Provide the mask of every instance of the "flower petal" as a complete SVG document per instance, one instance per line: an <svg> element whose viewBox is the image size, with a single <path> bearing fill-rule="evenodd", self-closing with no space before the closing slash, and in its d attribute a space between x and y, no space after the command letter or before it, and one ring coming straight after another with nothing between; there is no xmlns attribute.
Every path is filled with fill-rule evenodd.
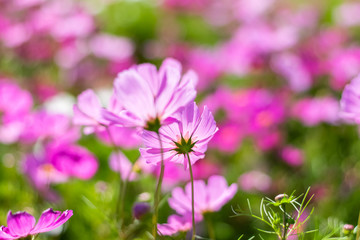
<svg viewBox="0 0 360 240"><path fill-rule="evenodd" d="M33 216L26 212L18 212L14 214L10 211L9 212L7 218L7 223L10 236L11 235L18 237L24 237L28 235L35 225L36 220Z"/></svg>
<svg viewBox="0 0 360 240"><path fill-rule="evenodd" d="M61 212L59 211L53 211L53 209L51 207L43 212L38 221L38 222L35 227L31 232L31 234L35 234L48 231L47 229L52 225L61 214Z"/></svg>

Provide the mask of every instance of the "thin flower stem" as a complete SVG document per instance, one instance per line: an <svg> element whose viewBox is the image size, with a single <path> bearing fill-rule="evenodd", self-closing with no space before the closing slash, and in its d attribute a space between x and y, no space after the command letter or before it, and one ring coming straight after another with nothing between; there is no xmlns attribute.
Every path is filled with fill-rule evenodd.
<svg viewBox="0 0 360 240"><path fill-rule="evenodd" d="M124 196L125 194L126 182L122 180L121 172L119 170L119 186L118 195L115 208L116 208L115 213L115 220L118 221L119 225L120 233L119 231L120 238L121 240L123 234L121 230L122 229L123 221L123 210L125 203L124 204L125 199ZM121 151L116 145L108 126L105 126L107 132L112 146L116 153L122 152ZM118 159L119 169L121 168L121 162L119 157Z"/></svg>
<svg viewBox="0 0 360 240"><path fill-rule="evenodd" d="M191 188L192 202L191 200L192 206L192 228L193 226L192 233L192 240L195 240L196 231L195 226L195 215L194 198L194 181L193 176L192 167L189 155L189 153L186 153L188 160L189 169L191 182Z"/></svg>
<svg viewBox="0 0 360 240"><path fill-rule="evenodd" d="M286 205L284 204L282 204L283 210L283 235L282 240L286 240L287 227L287 223L286 218L287 220L286 209Z"/></svg>
<svg viewBox="0 0 360 240"><path fill-rule="evenodd" d="M155 240L157 239L157 231L158 213L158 208L160 200L161 190L162 182L163 180L165 167L164 162L163 151L163 147L160 135L158 131L157 134L159 139L161 158L161 165L160 174L154 197L154 212L152 220L153 224L153 236Z"/></svg>
<svg viewBox="0 0 360 240"><path fill-rule="evenodd" d="M359 215L358 220L357 231L356 236L356 240L360 240L360 212Z"/></svg>
<svg viewBox="0 0 360 240"><path fill-rule="evenodd" d="M211 216L208 214L206 214L205 217L206 225L207 223L208 232L210 240L216 240L216 237L214 229L212 222Z"/></svg>

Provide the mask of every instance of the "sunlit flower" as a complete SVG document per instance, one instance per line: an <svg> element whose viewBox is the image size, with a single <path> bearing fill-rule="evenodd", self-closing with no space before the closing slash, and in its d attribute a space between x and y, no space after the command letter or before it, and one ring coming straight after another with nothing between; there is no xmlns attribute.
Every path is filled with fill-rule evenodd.
<svg viewBox="0 0 360 240"><path fill-rule="evenodd" d="M173 59L166 59L158 71L154 65L148 64L141 64L120 73L114 83L115 94L116 98L122 105L124 109L117 114L107 111L103 113L106 119L115 124L132 127L141 127L148 130L156 132L164 122L173 120L175 114L178 110L194 100L196 93L194 86L196 79L196 75L191 71L187 72L182 78L181 73L181 66L179 62Z"/></svg>
<svg viewBox="0 0 360 240"><path fill-rule="evenodd" d="M151 131L144 131L143 138L146 148L141 148L140 151L143 157L150 163L156 164L161 162L161 152L163 152L164 162L169 161L181 164L186 168L188 167L188 162L186 155L188 154L190 158L191 164L193 164L198 160L204 158L208 143L211 139L218 129L211 113L205 106L202 115L194 102L187 105L181 113L179 118L180 120L164 126L160 130L160 137L163 149L162 150L156 133Z"/></svg>
<svg viewBox="0 0 360 240"><path fill-rule="evenodd" d="M13 214L10 210L7 217L7 227L3 226L0 227L0 239L17 239L26 237L30 235L35 235L41 233L50 231L64 224L73 214L73 210L67 210L61 213L60 211L54 211L50 208L43 212L35 226L36 221L33 216L26 212L18 212Z"/></svg>

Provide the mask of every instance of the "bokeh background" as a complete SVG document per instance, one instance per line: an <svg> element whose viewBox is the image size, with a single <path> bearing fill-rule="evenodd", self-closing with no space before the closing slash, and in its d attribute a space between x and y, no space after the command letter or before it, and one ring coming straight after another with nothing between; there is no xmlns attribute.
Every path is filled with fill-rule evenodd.
<svg viewBox="0 0 360 240"><path fill-rule="evenodd" d="M360 3L356 1L327 0L320 1L270 0L63 0L0 0L0 76L30 93L33 101L29 115L41 112L46 115L59 114L71 122L72 108L78 94L90 88L97 92L105 104L112 91L112 85L117 73L139 63L150 62L159 66L166 57L175 58L183 64L184 71L192 68L199 75L197 103L202 106L206 104L215 115L219 131L211 142L206 157L195 165L195 177L205 179L214 174L221 174L231 183L238 183L239 190L235 197L218 212L211 215L218 239L236 239L244 233L246 239L254 235L261 224L249 217L232 217L231 205L247 208L247 198L257 207L264 196L272 198L280 193L304 193L309 186L314 197L309 210L315 208L307 229L321 228L324 233L347 222L356 225L359 212L360 186L360 143L357 126L341 119L339 102L344 86L360 72ZM44 234L37 239L118 239L113 218L119 186L118 174L110 169L108 162L113 148L95 135L81 135L76 143L88 149L98 160L99 168L95 176L88 180L72 179L48 186L52 193L39 193L29 173L35 169L24 169L27 154L36 153L44 138L39 129L56 128L56 122L23 119L24 129L13 142L6 140L6 125L2 120L2 109L0 104L0 199L0 223L5 226L7 212L25 210L37 216L49 206L59 210L74 209L74 215L61 233ZM151 201L156 182L156 175L139 171L139 178L129 183L126 195L125 219L128 224L133 221L131 210L135 201ZM168 174L180 176L176 180L169 178L164 189L164 199L169 198L169 190L176 185L183 186L189 178L181 167ZM123 146L125 155L134 162L140 155L136 147ZM172 211L165 201L160 210L160 222L165 222ZM205 224L198 224L199 235L207 236ZM150 229L145 223L137 238L146 239L143 231ZM32 130L33 138L22 137ZM1 103L12 106L13 102Z"/></svg>

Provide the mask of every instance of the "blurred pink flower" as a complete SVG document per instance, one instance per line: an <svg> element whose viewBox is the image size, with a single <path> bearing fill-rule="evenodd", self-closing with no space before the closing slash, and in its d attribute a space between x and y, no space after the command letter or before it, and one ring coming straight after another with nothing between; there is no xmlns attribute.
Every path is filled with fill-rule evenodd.
<svg viewBox="0 0 360 240"><path fill-rule="evenodd" d="M313 126L318 124L322 122L333 124L337 123L339 119L339 103L335 98L331 97L321 97L317 98L305 98L301 100L294 104L292 108L292 116L299 119L303 123L308 126Z"/></svg>
<svg viewBox="0 0 360 240"><path fill-rule="evenodd" d="M261 192L265 192L269 190L271 186L272 181L269 175L266 174L260 171L254 170L255 171L250 171L243 174L239 177L239 184L241 189L248 192L258 191Z"/></svg>
<svg viewBox="0 0 360 240"><path fill-rule="evenodd" d="M217 51L213 51L202 49L197 49L190 51L187 55L187 65L197 73L198 77L198 81L196 84L197 89L202 90L209 88L210 86L216 79L221 73L221 69L218 63L219 57Z"/></svg>
<svg viewBox="0 0 360 240"><path fill-rule="evenodd" d="M164 2L164 6L170 8L172 8L176 10L182 9L185 10L200 10L204 8L208 5L209 0L165 0Z"/></svg>
<svg viewBox="0 0 360 240"><path fill-rule="evenodd" d="M357 75L360 71L360 48L356 47L353 47L345 49L340 49L331 54L327 63L328 70L331 76L330 84L335 90L339 90L343 88L346 84L349 81Z"/></svg>
<svg viewBox="0 0 360 240"><path fill-rule="evenodd" d="M342 94L342 96L340 102L340 106L341 110L340 115L344 120L355 123L360 124L360 75L359 75L353 79L345 88Z"/></svg>
<svg viewBox="0 0 360 240"><path fill-rule="evenodd" d="M137 148L142 145L142 140L140 135L137 129L135 129L124 127L120 127L116 125L109 125L106 130L105 128L101 128L97 129L96 134L97 137L104 142L109 145L113 145L118 146L124 148Z"/></svg>
<svg viewBox="0 0 360 240"><path fill-rule="evenodd" d="M99 99L96 95L93 90L89 89L80 94L77 99L77 104L75 104L73 108L74 114L73 121L75 125L80 125L84 126L91 127L91 130L96 127L103 125L107 125L109 123L102 116L101 111L102 113L102 106ZM89 131L86 132L90 133Z"/></svg>
<svg viewBox="0 0 360 240"><path fill-rule="evenodd" d="M140 149L141 155L146 159L148 163L156 164L161 162L161 152L163 152L164 162L170 161L181 164L186 168L188 167L188 160L186 156L188 152L190 159L192 165L198 160L204 158L208 143L211 139L218 129L211 113L205 106L201 116L199 110L195 103L190 103L184 108L179 117L179 121L171 123L161 127L159 132L162 143L162 150L156 133L151 131L143 131L143 139L145 147Z"/></svg>
<svg viewBox="0 0 360 240"><path fill-rule="evenodd" d="M25 127L24 119L29 113L32 107L33 101L30 93L24 90L20 89L20 87L13 83L11 83L11 80L5 79L0 79L0 138L0 142L9 144L17 141Z"/></svg>
<svg viewBox="0 0 360 240"><path fill-rule="evenodd" d="M306 67L302 62L300 57L292 53L281 53L274 56L272 60L272 66L273 70L284 77L288 83L290 89L296 92L300 92L308 90L312 85L312 77L310 73Z"/></svg>
<svg viewBox="0 0 360 240"><path fill-rule="evenodd" d="M25 24L19 23L11 25L10 25L0 32L0 38L6 47L10 48L14 48L19 46L29 40L31 36L31 31L27 28Z"/></svg>
<svg viewBox="0 0 360 240"><path fill-rule="evenodd" d="M51 33L54 38L60 41L63 41L69 39L81 37L87 37L94 29L94 21L91 15L83 11L77 11L70 14L61 17L51 29Z"/></svg>
<svg viewBox="0 0 360 240"><path fill-rule="evenodd" d="M235 123L224 123L219 127L219 131L218 132L210 142L210 146L214 148L217 148L222 151L232 153L230 152L234 152L239 148L244 137L244 131L242 130L240 125Z"/></svg>
<svg viewBox="0 0 360 240"><path fill-rule="evenodd" d="M52 140L58 143L72 143L80 138L80 134L79 129L71 124L71 120L68 116L61 114L52 114L47 112L43 110L39 110L41 111L34 112L28 115L24 119L24 123L26 127L21 134L20 138L21 142L26 143L33 143L39 140L45 140L47 141Z"/></svg>
<svg viewBox="0 0 360 240"><path fill-rule="evenodd" d="M68 176L64 174L59 171L46 159L39 157L34 154L27 154L22 165L23 171L28 177L35 188L42 193L46 194L49 189L50 184L55 183L60 183L68 181Z"/></svg>
<svg viewBox="0 0 360 240"><path fill-rule="evenodd" d="M304 161L304 157L303 152L299 149L289 145L283 148L280 153L281 156L284 161L291 166L297 167L302 165Z"/></svg>
<svg viewBox="0 0 360 240"><path fill-rule="evenodd" d="M148 64L141 64L120 73L114 83L115 94L117 101L121 102L124 109L119 114L115 114L108 111L104 112L105 118L111 122L125 126L134 127L134 126L157 131L158 127L168 120L173 119L178 110L194 100L196 93L194 89L194 84L197 78L194 72L189 71L181 78L181 64L177 61L173 59L166 59L158 71L154 65Z"/></svg>
<svg viewBox="0 0 360 240"><path fill-rule="evenodd" d="M174 235L175 234L181 232L186 232L192 229L192 220L191 213L187 213L187 214L181 216L177 215L172 215L168 218L167 223L163 224L158 224L158 230L159 234L166 236ZM195 222L199 222L203 219L201 215L195 215Z"/></svg>
<svg viewBox="0 0 360 240"><path fill-rule="evenodd" d="M18 212L14 214L10 211L8 212L7 221L7 227L3 226L0 227L0 239L18 239L26 237L30 235L36 235L40 233L47 232L57 228L67 222L73 214L73 210L67 210L61 213L60 211L54 211L50 208L43 212L39 219L37 224L35 225L36 221L33 216L26 212Z"/></svg>
<svg viewBox="0 0 360 240"><path fill-rule="evenodd" d="M263 131L265 132L260 132L254 136L256 145L259 149L263 151L267 151L273 149L278 146L279 146L282 141L282 136L280 131Z"/></svg>
<svg viewBox="0 0 360 240"><path fill-rule="evenodd" d="M254 0L250 1L244 0L238 0L236 1L235 2L235 16L239 19L245 22L247 22L258 21L260 17L261 19L265 13L272 7L273 7L275 0Z"/></svg>
<svg viewBox="0 0 360 240"><path fill-rule="evenodd" d="M132 57L134 51L134 47L132 42L128 39L123 37L119 37L114 35L102 34L98 34L91 38L89 43L89 47L95 56L116 62L122 61L128 59Z"/></svg>
<svg viewBox="0 0 360 240"><path fill-rule="evenodd" d="M357 2L344 2L335 9L334 14L335 19L338 24L340 25L349 27L356 26L360 25L360 17L358 13L360 12L360 4Z"/></svg>
<svg viewBox="0 0 360 240"><path fill-rule="evenodd" d="M73 120L74 124L82 126L85 126L84 130L85 134L90 134L95 132L98 137L103 141L108 144L127 148L138 147L141 143L141 139L136 129L133 129L124 127L120 127L116 125L109 125L109 121L105 119L102 114L103 107L102 106L99 99L96 95L93 90L89 89L79 95L77 101L73 108L74 113ZM122 110L122 106L116 100L112 95L110 102L108 110L110 112L116 113Z"/></svg>
<svg viewBox="0 0 360 240"><path fill-rule="evenodd" d="M63 145L49 145L46 149L45 157L55 168L57 170L63 174L70 177L74 177L85 180L92 178L95 174L98 168L98 163L94 155L84 148L79 146L73 145Z"/></svg>
<svg viewBox="0 0 360 240"><path fill-rule="evenodd" d="M235 183L229 186L228 185L225 178L221 176L215 175L208 178L208 182L207 186L203 180L194 180L194 189L195 213L201 215L207 212L214 212L218 211L229 201L233 198L237 191L237 186ZM172 197L168 201L170 206L179 214L183 215L191 212L191 185L192 184L188 183L185 188L185 192L181 187L175 188L172 192Z"/></svg>
<svg viewBox="0 0 360 240"><path fill-rule="evenodd" d="M121 176L122 179L132 181L136 180L138 176L134 167L133 169L133 165L130 161L123 153L119 152L114 152L110 155L109 164L111 169L116 172L120 172Z"/></svg>

